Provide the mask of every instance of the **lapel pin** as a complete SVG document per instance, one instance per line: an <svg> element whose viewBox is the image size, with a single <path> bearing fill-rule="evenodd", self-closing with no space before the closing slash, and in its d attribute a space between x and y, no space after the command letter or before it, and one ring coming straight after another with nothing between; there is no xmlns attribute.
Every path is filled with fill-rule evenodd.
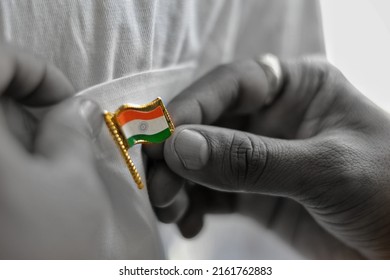
<svg viewBox="0 0 390 280"><path fill-rule="evenodd" d="M104 111L104 119L111 134L120 151L123 158L133 178L139 189L143 189L144 185L140 176L132 160L128 151L130 148L137 144L150 143L160 143L166 140L174 132L174 125L161 99L159 97L149 103L141 105L126 104L122 106L114 113Z"/></svg>

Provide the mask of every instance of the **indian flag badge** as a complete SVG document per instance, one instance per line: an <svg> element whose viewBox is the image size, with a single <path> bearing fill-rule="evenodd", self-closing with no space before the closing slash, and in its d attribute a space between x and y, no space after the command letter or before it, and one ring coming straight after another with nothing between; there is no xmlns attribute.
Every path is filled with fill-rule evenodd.
<svg viewBox="0 0 390 280"><path fill-rule="evenodd" d="M160 97L147 104L139 105L126 104L122 106L114 113L104 112L105 121L114 140L119 148L122 155L131 174L139 189L143 188L143 184L140 176L128 152L129 148L137 144L144 143L160 143L166 140L174 131L174 126L170 117Z"/></svg>

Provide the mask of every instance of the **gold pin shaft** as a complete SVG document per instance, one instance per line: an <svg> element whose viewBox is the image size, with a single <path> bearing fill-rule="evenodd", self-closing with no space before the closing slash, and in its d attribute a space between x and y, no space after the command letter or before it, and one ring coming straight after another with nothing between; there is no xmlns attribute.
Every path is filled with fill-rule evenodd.
<svg viewBox="0 0 390 280"><path fill-rule="evenodd" d="M143 189L144 186L141 177L138 172L128 152L128 147L125 143L123 138L119 132L117 127L113 121L112 118L113 118L113 114L108 112L104 112L104 118L111 135L112 135L113 139L116 143L127 166L131 174L139 189Z"/></svg>

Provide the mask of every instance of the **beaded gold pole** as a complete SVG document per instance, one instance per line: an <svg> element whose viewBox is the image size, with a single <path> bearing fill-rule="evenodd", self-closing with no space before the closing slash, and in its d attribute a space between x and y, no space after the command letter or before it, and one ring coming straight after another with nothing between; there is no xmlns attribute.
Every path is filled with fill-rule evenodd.
<svg viewBox="0 0 390 280"><path fill-rule="evenodd" d="M105 111L104 114L104 118L108 128L121 153L124 160L131 174L139 189L143 189L144 185L141 178L128 152L128 147L127 143L123 138L119 132L117 127L113 121L113 114L109 112Z"/></svg>

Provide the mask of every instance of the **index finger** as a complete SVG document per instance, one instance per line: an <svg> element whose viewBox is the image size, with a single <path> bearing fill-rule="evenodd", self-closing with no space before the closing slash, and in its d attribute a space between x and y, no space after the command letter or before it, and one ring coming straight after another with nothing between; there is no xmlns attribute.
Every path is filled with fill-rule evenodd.
<svg viewBox="0 0 390 280"><path fill-rule="evenodd" d="M257 110L265 104L269 88L267 77L262 67L255 60L250 60L219 66L201 78L185 90L179 95L168 105L168 109L176 125L189 124L210 124L216 121L222 115L226 112L233 113L248 113Z"/></svg>
<svg viewBox="0 0 390 280"><path fill-rule="evenodd" d="M202 77L186 89L176 97L168 104L167 108L174 123L177 126L185 124L211 124L217 120L226 113L232 114L241 113L248 113L258 110L265 105L270 86L263 68L254 60L249 60L225 65L221 65ZM148 155L153 158L162 158L162 144L158 145L146 145L145 150Z"/></svg>

